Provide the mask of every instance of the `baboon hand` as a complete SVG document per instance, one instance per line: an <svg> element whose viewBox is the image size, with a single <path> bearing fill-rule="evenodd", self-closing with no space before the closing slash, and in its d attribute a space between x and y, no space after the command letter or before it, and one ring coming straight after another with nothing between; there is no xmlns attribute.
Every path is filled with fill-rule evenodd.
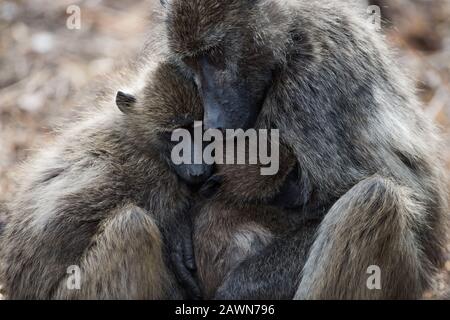
<svg viewBox="0 0 450 320"><path fill-rule="evenodd" d="M196 272L196 265L195 261L192 237L192 221L187 217L181 221L177 221L172 227L169 234L165 236L166 255L169 261L170 266L178 281L187 293L187 299L198 300L202 298L201 291L197 281Z"/></svg>

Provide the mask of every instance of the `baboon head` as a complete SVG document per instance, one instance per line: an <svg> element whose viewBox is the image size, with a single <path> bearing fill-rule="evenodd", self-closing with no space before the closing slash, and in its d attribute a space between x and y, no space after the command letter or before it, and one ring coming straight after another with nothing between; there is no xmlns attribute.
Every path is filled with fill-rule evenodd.
<svg viewBox="0 0 450 320"><path fill-rule="evenodd" d="M280 61L277 53L278 47L277 42L283 42L281 35L274 35L271 29L282 22L276 10L271 10L267 7L275 4L262 3L258 0L228 0L224 1L210 0L167 0L161 2L165 8L165 13L169 47L174 60L195 80L204 105L204 120L205 128L240 128L245 129L253 126L257 118L276 69ZM263 11L266 17L260 18Z"/></svg>
<svg viewBox="0 0 450 320"><path fill-rule="evenodd" d="M161 63L157 69L151 74L147 85L142 92L136 96L131 94L119 91L116 96L116 105L123 114L126 132L130 135L134 145L140 148L144 152L158 152L161 156L186 183L197 185L201 183L212 174L212 166L204 164L187 164L175 165L171 158L171 151L178 142L172 140L172 133L178 129L186 129L192 132L195 121L201 121L203 116L202 103L195 85L192 79L187 79L173 64Z"/></svg>

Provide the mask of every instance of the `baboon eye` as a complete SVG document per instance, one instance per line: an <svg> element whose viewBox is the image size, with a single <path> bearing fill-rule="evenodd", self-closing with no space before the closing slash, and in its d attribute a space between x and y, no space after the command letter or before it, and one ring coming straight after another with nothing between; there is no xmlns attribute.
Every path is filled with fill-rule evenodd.
<svg viewBox="0 0 450 320"><path fill-rule="evenodd" d="M172 131L165 131L161 133L161 135L165 140L170 141L171 141L172 133Z"/></svg>
<svg viewBox="0 0 450 320"><path fill-rule="evenodd" d="M194 121L190 117L186 115L187 116L182 116L172 119L172 130L181 129L185 129L189 131L191 131L194 127Z"/></svg>
<svg viewBox="0 0 450 320"><path fill-rule="evenodd" d="M206 54L207 57L210 63L214 66L220 69L225 69L225 60L224 55L223 48L219 47L211 47Z"/></svg>
<svg viewBox="0 0 450 320"><path fill-rule="evenodd" d="M165 141L172 142L171 140L172 138L173 133L177 130L183 129L189 131L192 135L194 131L194 123L192 122L187 122L185 123L179 123L175 124L174 122L174 126L166 131L161 132L160 135Z"/></svg>

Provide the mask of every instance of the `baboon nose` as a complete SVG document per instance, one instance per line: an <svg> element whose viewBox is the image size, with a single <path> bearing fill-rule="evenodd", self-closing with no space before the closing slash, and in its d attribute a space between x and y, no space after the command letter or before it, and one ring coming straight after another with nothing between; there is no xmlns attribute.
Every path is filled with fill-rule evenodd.
<svg viewBox="0 0 450 320"><path fill-rule="evenodd" d="M212 121L207 119L204 122L204 129L205 131L211 129L215 129L222 130L222 126L220 122L216 121Z"/></svg>

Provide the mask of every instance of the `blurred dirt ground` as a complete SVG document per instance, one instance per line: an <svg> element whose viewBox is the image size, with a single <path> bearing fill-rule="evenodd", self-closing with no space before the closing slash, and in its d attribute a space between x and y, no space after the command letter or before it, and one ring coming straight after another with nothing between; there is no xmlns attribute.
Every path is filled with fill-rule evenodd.
<svg viewBox="0 0 450 320"><path fill-rule="evenodd" d="M0 0L0 203L8 200L13 196L16 185L15 175L21 163L33 148L53 138L52 129L77 106L77 96L82 93L97 76L111 71L116 63L135 53L143 42L144 34L151 25L152 10L158 0L88 0L84 1L66 0L51 1L47 0ZM383 27L393 47L397 48L401 64L410 70L416 80L426 113L442 127L446 146L445 151L448 169L450 166L450 0L373 0L371 4L377 4L382 8ZM66 10L72 3L81 7L81 30L69 30L66 26L67 15ZM426 298L439 296L448 289L447 285L450 281L450 258L437 283L435 292L427 293Z"/></svg>

